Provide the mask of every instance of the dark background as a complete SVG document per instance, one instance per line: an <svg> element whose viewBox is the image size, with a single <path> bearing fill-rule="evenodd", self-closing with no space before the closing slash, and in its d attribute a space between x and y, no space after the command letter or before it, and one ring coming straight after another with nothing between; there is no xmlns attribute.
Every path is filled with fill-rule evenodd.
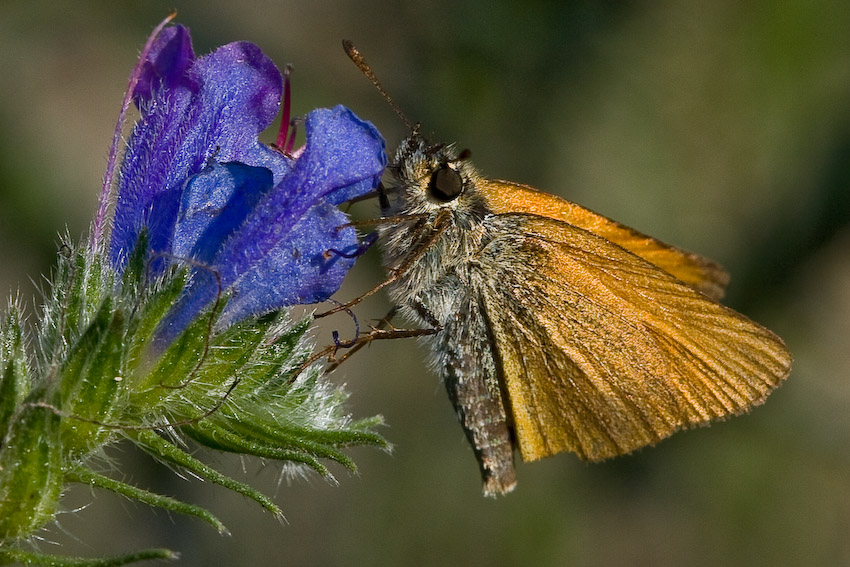
<svg viewBox="0 0 850 567"><path fill-rule="evenodd" d="M127 481L208 506L232 529L233 537L221 537L205 525L85 488L71 487L63 512L40 546L45 551L91 555L165 544L184 553L183 565L850 565L850 78L850 6L843 2L719 2L575 3L523 2L343 3L313 2L309 8L273 2L179 2L179 21L192 28L197 53L242 38L257 43L280 65L292 62L295 113L342 102L379 127L392 150L406 129L340 50L341 38L354 40L405 112L430 135L471 149L474 162L490 176L524 182L568 198L657 237L718 260L733 274L727 303L784 336L796 360L790 380L750 415L678 435L652 449L602 464L588 465L567 454L520 466L516 493L496 501L481 498L477 467L437 377L427 372L415 343L400 341L374 345L332 375L353 393L349 407L356 416L383 413L389 425L381 431L397 446L392 456L368 449L352 450L361 472L355 476L335 467L339 487L318 478L279 483L278 465L206 453L205 458L273 494L287 513L283 526L255 505L212 485L180 477L123 444L109 451ZM95 207L106 156L127 77L146 36L173 4L92 2L6 2L0 7L0 287L32 304L36 286L53 263L59 231L83 236ZM351 298L381 280L378 254L373 252L359 263L338 297ZM388 306L379 298L358 309L361 319L381 316ZM374 215L374 204L357 205L360 216ZM351 325L344 317L331 325L344 331Z"/></svg>

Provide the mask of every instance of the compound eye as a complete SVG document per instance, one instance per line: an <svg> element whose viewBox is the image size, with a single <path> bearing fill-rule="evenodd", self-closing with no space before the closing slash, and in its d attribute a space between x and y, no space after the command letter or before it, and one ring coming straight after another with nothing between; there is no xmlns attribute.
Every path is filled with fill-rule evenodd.
<svg viewBox="0 0 850 567"><path fill-rule="evenodd" d="M448 202L454 200L460 195L463 189L463 180L459 172L453 169L447 165L443 164L438 167L431 176L428 188L432 197L441 202Z"/></svg>

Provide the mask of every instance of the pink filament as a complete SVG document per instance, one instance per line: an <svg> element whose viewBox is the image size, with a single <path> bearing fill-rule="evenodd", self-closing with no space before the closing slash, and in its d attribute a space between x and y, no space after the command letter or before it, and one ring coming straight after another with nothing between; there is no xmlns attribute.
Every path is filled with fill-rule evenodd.
<svg viewBox="0 0 850 567"><path fill-rule="evenodd" d="M281 150L286 152L289 130L291 103L290 78L292 67L287 64L284 69L283 76L283 104L281 122L277 139L275 145Z"/></svg>

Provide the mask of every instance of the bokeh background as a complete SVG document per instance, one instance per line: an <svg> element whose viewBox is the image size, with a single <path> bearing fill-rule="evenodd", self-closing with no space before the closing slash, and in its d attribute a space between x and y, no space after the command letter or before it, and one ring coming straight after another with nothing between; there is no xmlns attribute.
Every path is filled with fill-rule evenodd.
<svg viewBox="0 0 850 567"><path fill-rule="evenodd" d="M359 475L336 468L338 487L318 478L280 483L277 466L207 452L203 457L276 496L288 519L283 526L255 505L216 487L177 475L124 445L111 451L130 482L209 506L234 533L223 538L201 522L165 514L105 493L78 487L69 490L58 524L44 535L43 550L92 556L147 546L169 546L182 552L184 566L217 565L850 565L850 4L823 0L778 2L429 2L288 3L203 1L177 2L179 20L191 28L199 54L232 40L253 40L280 64L292 62L296 113L342 102L380 127L392 149L406 129L341 51L340 39L354 39L403 110L437 140L457 140L489 176L525 182L573 200L650 234L716 259L734 275L727 303L783 335L796 359L792 376L765 404L746 416L680 435L629 457L590 466L567 454L520 466L517 492L497 501L481 498L477 467L438 379L424 370L416 343L400 341L372 345L333 375L351 390L350 410L360 416L382 413L389 425L382 431L396 446L393 456L367 449L353 451ZM93 213L120 100L139 47L173 3L6 1L0 2L0 291L19 294L30 304L56 253L58 232L82 236ZM360 262L338 297L351 298L381 279L379 255L374 251ZM378 318L388 307L380 297L358 309L361 319ZM359 204L358 215L374 214L373 204ZM334 324L344 332L351 323L343 317Z"/></svg>

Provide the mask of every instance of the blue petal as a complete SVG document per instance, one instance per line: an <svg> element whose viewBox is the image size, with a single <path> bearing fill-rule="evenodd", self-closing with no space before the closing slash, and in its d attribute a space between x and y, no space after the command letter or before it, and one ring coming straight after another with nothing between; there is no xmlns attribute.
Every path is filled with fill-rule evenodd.
<svg viewBox="0 0 850 567"><path fill-rule="evenodd" d="M224 164L214 163L189 179L183 191L179 212L175 226L172 253L177 258L190 258L200 263L211 264L220 250L223 243L245 220L259 201L274 185L271 171L262 167L253 167L237 162Z"/></svg>
<svg viewBox="0 0 850 567"><path fill-rule="evenodd" d="M178 302L161 323L155 335L156 350L162 350L175 339L192 322L199 312L225 293L231 293L231 298L217 321L217 328L224 328L249 316L266 313L288 305L307 304L323 301L337 291L347 272L353 265L356 255L363 251L354 229L350 227L339 228L349 220L346 215L329 203L315 204L286 237L277 242L273 249L238 280L229 286L224 285L216 267L193 266L192 279Z"/></svg>
<svg viewBox="0 0 850 567"><path fill-rule="evenodd" d="M307 145L289 173L268 192L253 185L262 177L232 164L215 166L190 181L184 201L188 220L179 223L178 229L186 228L188 234L175 236L175 242L181 241L180 251L192 250L206 259L219 244L226 231L214 227L235 227L235 220L218 222L204 217L204 208L198 204L208 195L215 199L212 209L232 200L239 191L248 190L250 201L262 194L256 206L224 245L209 267L196 269L181 299L157 331L156 341L161 349L179 335L197 314L225 292L232 296L217 325L221 328L248 316L260 314L291 305L323 301L337 291L355 256L363 250L352 227L344 227L349 218L334 205L371 191L378 183L386 162L383 139L372 125L359 119L345 107L314 110L307 118ZM246 207L239 205L234 209L244 213ZM237 190L240 183L251 188Z"/></svg>
<svg viewBox="0 0 850 567"><path fill-rule="evenodd" d="M180 202L180 193L187 179L200 171L213 155L219 161L237 161L270 169L276 181L282 179L291 168L291 160L257 141L258 134L270 125L277 113L282 89L282 78L274 64L253 44L241 42L224 46L208 56L193 60L188 32L180 26L167 30L150 54L149 63L137 86L136 99L140 105L141 117L134 129L121 167L118 198L111 242L112 263L120 271L142 228L148 226L151 250L169 253Z"/></svg>
<svg viewBox="0 0 850 567"><path fill-rule="evenodd" d="M318 109L309 114L306 125L308 140L307 150L310 154L311 164L328 177L324 181L327 191L320 190L318 196L333 204L337 205L368 193L377 186L386 164L385 146L382 136L370 122L362 120L341 104L332 109ZM333 169L324 170L328 164L336 165ZM311 134L314 141L314 148L310 147Z"/></svg>
<svg viewBox="0 0 850 567"><path fill-rule="evenodd" d="M300 222L296 224L287 236L278 241L270 251L228 288L232 295L217 324L221 328L252 315L266 313L284 306L317 303L325 300L338 290L348 270L353 266L356 254L362 251L355 229L348 227L340 228L348 222L347 216L330 203L318 203L309 209Z"/></svg>
<svg viewBox="0 0 850 567"><path fill-rule="evenodd" d="M221 268L222 281L226 287L248 274L255 273L265 258L281 240L285 240L311 207L320 202L336 204L370 192L378 183L386 162L383 139L371 123L360 120L346 107L338 106L333 109L317 109L308 115L306 123L307 144L304 153L298 158L293 169L258 205L257 210L233 238L227 242L216 264Z"/></svg>

